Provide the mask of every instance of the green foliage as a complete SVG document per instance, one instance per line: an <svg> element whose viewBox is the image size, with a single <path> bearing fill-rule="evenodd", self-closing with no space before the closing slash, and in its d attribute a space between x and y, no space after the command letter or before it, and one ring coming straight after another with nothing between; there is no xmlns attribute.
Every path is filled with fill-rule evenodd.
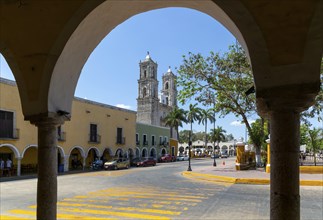
<svg viewBox="0 0 323 220"><path fill-rule="evenodd" d="M218 143L222 141L225 141L226 135L225 137L226 130L224 130L221 126L217 126L217 128L213 129L211 129L211 135L210 133L211 139L212 141Z"/></svg>
<svg viewBox="0 0 323 220"><path fill-rule="evenodd" d="M311 126L311 124L308 119L311 118L315 118L317 117L319 122L321 122L323 119L323 113L322 115L323 109L323 57L322 57L321 61L320 82L321 80L320 90L317 96L316 96L314 105L311 107L306 111L304 111L301 115L301 121L309 126Z"/></svg>
<svg viewBox="0 0 323 220"><path fill-rule="evenodd" d="M172 127L170 128L175 128L177 135L178 135L178 127L182 127L183 124L182 123L187 121L185 115L186 114L184 110L180 108L176 107L164 118L165 125ZM179 139L179 136L176 138ZM172 135L172 132L171 133Z"/></svg>
<svg viewBox="0 0 323 220"><path fill-rule="evenodd" d="M253 78L248 60L245 53L240 45L231 45L228 52L222 55L211 52L209 56L205 58L200 54L189 53L187 57L183 55L183 62L178 71L179 75L177 79L178 85L182 88L179 92L178 98L181 103L184 104L189 100L194 99L199 101L204 105L209 104L210 95L215 98L215 111L219 113L223 117L231 112L237 117L241 117L251 135L252 131L248 121L248 117L256 113L255 98L255 94L246 95L245 92L253 86Z"/></svg>
<svg viewBox="0 0 323 220"><path fill-rule="evenodd" d="M223 141L227 141L226 142L234 140L234 138L232 134L228 134L226 135L225 136L225 140Z"/></svg>
<svg viewBox="0 0 323 220"><path fill-rule="evenodd" d="M250 135L251 143L252 143L257 146L261 146L262 149L265 150L267 149L267 145L265 141L267 139L268 135L268 129L266 129L267 124L263 118L259 118L261 119L257 119L254 123L251 124L251 129L252 131Z"/></svg>
<svg viewBox="0 0 323 220"><path fill-rule="evenodd" d="M186 122L190 123L190 132L191 130L190 134L191 138L190 140L192 140L192 125L194 121L199 121L200 123L201 117L201 108L197 107L197 104L191 104L189 105L189 109L186 113Z"/></svg>
<svg viewBox="0 0 323 220"><path fill-rule="evenodd" d="M179 142L182 143L188 143L189 141L190 130L183 130L179 132ZM195 137L195 134L191 134L193 135L192 137L193 141Z"/></svg>

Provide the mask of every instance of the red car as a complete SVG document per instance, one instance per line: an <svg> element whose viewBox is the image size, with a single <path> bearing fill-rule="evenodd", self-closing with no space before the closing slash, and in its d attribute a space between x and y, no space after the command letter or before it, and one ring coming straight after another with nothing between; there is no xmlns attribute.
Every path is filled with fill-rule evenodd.
<svg viewBox="0 0 323 220"><path fill-rule="evenodd" d="M143 167L148 166L150 165L155 166L157 161L153 158L151 157L147 157L149 158L144 158L140 161L137 162L137 166L139 167L141 166Z"/></svg>
<svg viewBox="0 0 323 220"><path fill-rule="evenodd" d="M166 154L162 156L160 160L162 162L172 162L176 161L176 157L168 154Z"/></svg>

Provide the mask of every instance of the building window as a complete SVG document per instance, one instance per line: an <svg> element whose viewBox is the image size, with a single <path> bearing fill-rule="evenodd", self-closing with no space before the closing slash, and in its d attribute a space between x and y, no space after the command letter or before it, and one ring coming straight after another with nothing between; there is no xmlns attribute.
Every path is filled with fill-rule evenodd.
<svg viewBox="0 0 323 220"><path fill-rule="evenodd" d="M169 89L169 85L167 81L165 84L165 90L168 90Z"/></svg>
<svg viewBox="0 0 323 220"><path fill-rule="evenodd" d="M143 136L143 145L148 145L147 136L145 133Z"/></svg>
<svg viewBox="0 0 323 220"><path fill-rule="evenodd" d="M125 144L125 138L123 136L123 129L121 128L117 128L117 132L116 143L119 144Z"/></svg>
<svg viewBox="0 0 323 220"><path fill-rule="evenodd" d="M100 137L97 132L97 125L95 124L90 124L90 133L89 142L98 143L100 142Z"/></svg>
<svg viewBox="0 0 323 220"><path fill-rule="evenodd" d="M151 138L153 139L151 139L152 143L152 146L155 146L155 136L153 134Z"/></svg>
<svg viewBox="0 0 323 220"><path fill-rule="evenodd" d="M169 99L170 98L166 97L166 105L169 105Z"/></svg>
<svg viewBox="0 0 323 220"><path fill-rule="evenodd" d="M147 76L147 72L148 71L144 70L144 78L148 77Z"/></svg>
<svg viewBox="0 0 323 220"><path fill-rule="evenodd" d="M0 110L0 138L7 138L14 139L18 138L19 134L18 129L14 129L14 112Z"/></svg>
<svg viewBox="0 0 323 220"><path fill-rule="evenodd" d="M145 88L143 88L143 97L146 97L147 93L147 89Z"/></svg>
<svg viewBox="0 0 323 220"><path fill-rule="evenodd" d="M62 127L60 126L58 126L57 129L57 137L58 141L65 141L66 140L66 136L65 132L62 131Z"/></svg>
<svg viewBox="0 0 323 220"><path fill-rule="evenodd" d="M140 134L136 133L136 145L140 145L139 135Z"/></svg>
<svg viewBox="0 0 323 220"><path fill-rule="evenodd" d="M163 137L161 135L159 138L159 144L162 145L163 145Z"/></svg>

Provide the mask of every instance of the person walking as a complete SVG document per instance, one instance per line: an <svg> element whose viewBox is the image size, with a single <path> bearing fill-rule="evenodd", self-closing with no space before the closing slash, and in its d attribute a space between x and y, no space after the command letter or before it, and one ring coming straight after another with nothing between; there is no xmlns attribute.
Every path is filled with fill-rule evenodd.
<svg viewBox="0 0 323 220"><path fill-rule="evenodd" d="M6 162L6 167L8 171L8 176L11 176L12 160L11 162L10 158L8 158Z"/></svg>

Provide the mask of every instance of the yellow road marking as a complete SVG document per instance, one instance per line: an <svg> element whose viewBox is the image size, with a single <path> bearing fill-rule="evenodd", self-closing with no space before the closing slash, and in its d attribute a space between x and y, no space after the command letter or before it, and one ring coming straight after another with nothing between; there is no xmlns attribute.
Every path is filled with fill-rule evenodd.
<svg viewBox="0 0 323 220"><path fill-rule="evenodd" d="M93 214L98 215L108 215L124 217L132 218L147 219L165 220L169 220L171 218L166 217L150 215L142 214L130 213L126 213L110 211L95 210L87 209L74 209L60 208L60 210L67 212L72 212Z"/></svg>
<svg viewBox="0 0 323 220"><path fill-rule="evenodd" d="M74 203L58 202L58 206L78 207L99 208L97 209L109 209L127 211L135 211L142 212L159 214L176 215L180 215L181 213L182 212L177 212L165 210L151 209L140 209L132 207L117 207L100 205L96 205L80 204Z"/></svg>
<svg viewBox="0 0 323 220"><path fill-rule="evenodd" d="M29 220L34 218L24 218L20 217L10 216L0 215L0 219L3 220Z"/></svg>
<svg viewBox="0 0 323 220"><path fill-rule="evenodd" d="M107 217L102 218L91 216L82 216L78 215L62 214L57 214L57 218L60 219L69 219L86 220L115 220L115 218L105 218ZM16 214L20 214L34 216L35 218L36 214L36 211L24 210L10 210L10 213ZM26 218L14 217L10 219L14 219L18 220L32 219L30 218ZM1 220L3 219L1 218L0 218Z"/></svg>

